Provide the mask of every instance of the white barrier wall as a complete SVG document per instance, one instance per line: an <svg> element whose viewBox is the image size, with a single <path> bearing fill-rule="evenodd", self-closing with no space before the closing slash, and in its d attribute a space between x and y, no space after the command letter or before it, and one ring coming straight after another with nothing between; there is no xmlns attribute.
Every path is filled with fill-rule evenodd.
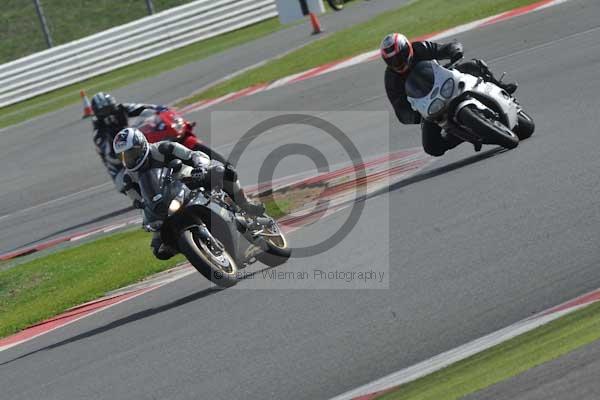
<svg viewBox="0 0 600 400"><path fill-rule="evenodd" d="M253 24L277 16L275 0L199 0L165 11L59 46L4 64L0 65L0 107L2 107L126 66L178 48Z"/></svg>

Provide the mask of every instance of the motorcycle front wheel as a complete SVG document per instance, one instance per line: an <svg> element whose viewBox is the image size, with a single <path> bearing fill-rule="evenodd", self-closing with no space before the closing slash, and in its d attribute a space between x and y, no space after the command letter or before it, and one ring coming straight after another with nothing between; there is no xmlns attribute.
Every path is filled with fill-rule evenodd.
<svg viewBox="0 0 600 400"><path fill-rule="evenodd" d="M344 0L327 0L332 9L336 11L341 11L344 7Z"/></svg>
<svg viewBox="0 0 600 400"><path fill-rule="evenodd" d="M517 147L519 143L519 137L507 127L499 121L495 119L486 116L482 111L475 107L465 107L459 112L458 119L464 126L469 128L476 134L480 136L484 139L484 143L496 144L508 149L512 149Z"/></svg>
<svg viewBox="0 0 600 400"><path fill-rule="evenodd" d="M521 110L518 115L518 124L515 128L514 131L520 139L518 140L523 140L528 138L534 133L535 129L535 124L531 116L528 115L525 111Z"/></svg>
<svg viewBox="0 0 600 400"><path fill-rule="evenodd" d="M178 241L178 246L179 250L198 271L207 279L221 287L231 287L238 283L239 277L239 270L235 261L225 249L219 241L211 235L209 238L203 238L196 229L189 229L182 233Z"/></svg>

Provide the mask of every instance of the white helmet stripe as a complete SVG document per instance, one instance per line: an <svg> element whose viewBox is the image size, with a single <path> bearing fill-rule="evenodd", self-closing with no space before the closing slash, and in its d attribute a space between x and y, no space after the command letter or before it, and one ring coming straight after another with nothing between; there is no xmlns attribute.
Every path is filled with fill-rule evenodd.
<svg viewBox="0 0 600 400"><path fill-rule="evenodd" d="M130 149L133 147L133 140L135 132L134 129L125 128L116 135L113 144L114 150L116 154L118 154Z"/></svg>

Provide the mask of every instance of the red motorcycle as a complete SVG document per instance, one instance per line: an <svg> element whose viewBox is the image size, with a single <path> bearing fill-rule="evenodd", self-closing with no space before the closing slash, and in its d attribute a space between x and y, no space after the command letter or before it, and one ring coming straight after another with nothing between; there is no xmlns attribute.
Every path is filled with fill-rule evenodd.
<svg viewBox="0 0 600 400"><path fill-rule="evenodd" d="M194 151L201 151L207 154L211 158L226 164L227 160L220 154L209 147L196 136L193 130L196 124L185 119L174 109L166 107L157 111L150 109L143 111L131 125L141 131L150 143L162 141L174 141L179 143Z"/></svg>

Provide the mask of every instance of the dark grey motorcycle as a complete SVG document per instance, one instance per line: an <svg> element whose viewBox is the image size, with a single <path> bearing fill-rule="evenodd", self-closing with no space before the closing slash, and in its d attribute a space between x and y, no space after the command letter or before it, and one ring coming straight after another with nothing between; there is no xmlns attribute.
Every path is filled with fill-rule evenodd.
<svg viewBox="0 0 600 400"><path fill-rule="evenodd" d="M291 250L285 237L275 220L267 215L256 217L250 217L239 209L218 183L209 188L202 186L192 178L185 176L181 161L173 160L168 167L150 169L140 174L139 183L144 203L144 228L149 231L160 232L162 242L181 252L201 274L214 283L222 287L231 287L241 279L240 269L256 261L272 267L285 263L291 255Z"/></svg>

